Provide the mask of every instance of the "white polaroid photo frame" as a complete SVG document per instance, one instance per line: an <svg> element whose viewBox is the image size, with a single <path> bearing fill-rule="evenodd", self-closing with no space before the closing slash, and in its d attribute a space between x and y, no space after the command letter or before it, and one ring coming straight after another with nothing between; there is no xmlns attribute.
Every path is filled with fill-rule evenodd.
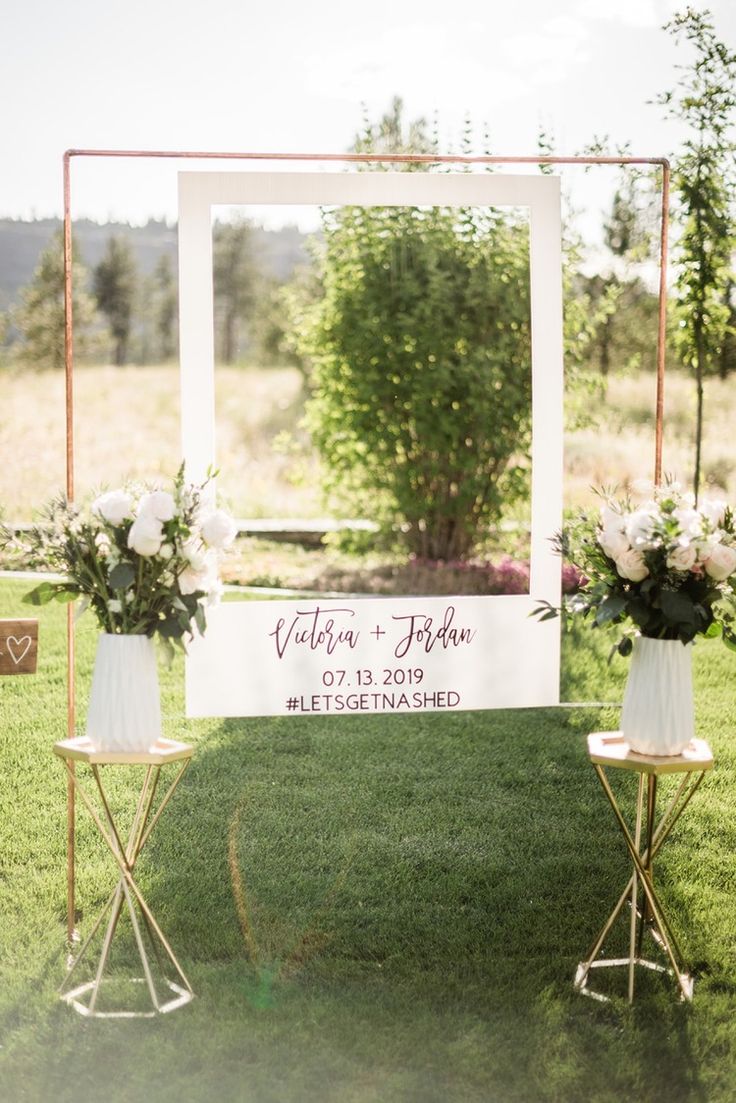
<svg viewBox="0 0 736 1103"><path fill-rule="evenodd" d="M183 172L179 174L179 274L182 446L188 478L199 482L216 462L212 253L212 207L222 205L509 206L529 209L532 401L530 590L525 595L232 602L209 609L207 634L193 642L186 663L187 716L291 715L423 711L545 706L559 704L560 623L529 618L539 601L560 605L561 562L549 542L562 520L563 354L560 188L558 177L480 173L366 172L323 173Z"/></svg>

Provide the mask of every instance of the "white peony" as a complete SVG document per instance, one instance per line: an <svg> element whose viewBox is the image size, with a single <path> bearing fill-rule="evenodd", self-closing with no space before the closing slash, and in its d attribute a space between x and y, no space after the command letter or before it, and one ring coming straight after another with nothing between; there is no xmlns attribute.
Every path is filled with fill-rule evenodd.
<svg viewBox="0 0 736 1103"><path fill-rule="evenodd" d="M645 562L643 555L638 551L632 548L623 552L616 560L616 567L620 576L634 582L642 581L649 574L649 570Z"/></svg>
<svg viewBox="0 0 736 1103"><path fill-rule="evenodd" d="M695 544L681 544L670 551L667 557L666 566L670 569L683 572L689 571L695 566L697 558L697 550Z"/></svg>
<svg viewBox="0 0 736 1103"><path fill-rule="evenodd" d="M92 504L92 512L98 515L105 521L115 526L120 525L123 521L133 517L133 500L131 495L122 489L118 489L101 494Z"/></svg>
<svg viewBox="0 0 736 1103"><path fill-rule="evenodd" d="M704 567L707 574L716 581L722 581L728 578L736 569L736 549L725 545L717 544L712 547L710 556L704 563Z"/></svg>
<svg viewBox="0 0 736 1103"><path fill-rule="evenodd" d="M157 490L144 494L140 499L137 511L138 517L149 516L160 522L170 521L175 516L176 508L173 496L165 490Z"/></svg>
<svg viewBox="0 0 736 1103"><path fill-rule="evenodd" d="M232 543L237 533L237 527L229 514L219 508L206 517L201 524L201 533L206 544L212 548L221 549Z"/></svg>
<svg viewBox="0 0 736 1103"><path fill-rule="evenodd" d="M128 533L128 548L145 557L149 557L157 554L161 546L163 536L162 523L152 515L142 514L135 519Z"/></svg>
<svg viewBox="0 0 736 1103"><path fill-rule="evenodd" d="M727 507L727 503L722 500L714 500L704 499L700 505L700 511L713 528L719 528L723 523Z"/></svg>

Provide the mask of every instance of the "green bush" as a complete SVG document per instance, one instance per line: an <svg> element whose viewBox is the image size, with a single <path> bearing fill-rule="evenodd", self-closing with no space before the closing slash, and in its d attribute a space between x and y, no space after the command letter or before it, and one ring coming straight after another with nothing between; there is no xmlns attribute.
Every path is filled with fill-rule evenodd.
<svg viewBox="0 0 736 1103"><path fill-rule="evenodd" d="M327 469L328 491L348 508L399 528L410 551L429 558L449 560L465 557L503 510L526 490L530 436L531 394L528 252L528 228L516 215L491 209L345 207L323 212L323 236L316 253L321 288L317 300L292 304L296 346L311 364L311 397L307 405L307 423Z"/></svg>

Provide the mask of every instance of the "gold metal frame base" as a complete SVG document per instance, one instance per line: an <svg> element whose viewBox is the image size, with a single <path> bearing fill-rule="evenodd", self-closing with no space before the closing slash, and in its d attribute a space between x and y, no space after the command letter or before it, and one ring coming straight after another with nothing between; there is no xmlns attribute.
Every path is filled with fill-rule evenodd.
<svg viewBox="0 0 736 1103"><path fill-rule="evenodd" d="M67 992L61 994L61 999L80 1014L86 1017L104 1019L154 1018L158 1015L173 1011L189 1003L194 997L193 993L172 981L165 978L161 983L167 987L176 996L167 1002L159 1005L156 1009L136 1011L127 1010L107 1011L100 1011L82 1002L81 997L88 993L93 994L108 982L113 980L119 983L146 984L146 977L113 978L107 977L100 980L99 984L93 979Z"/></svg>
<svg viewBox="0 0 736 1103"><path fill-rule="evenodd" d="M632 751L621 733L593 733L587 737L589 756L622 833L633 866L630 878L594 943L586 960L578 963L574 981L575 991L607 1003L613 998L587 987L592 969L626 967L628 974L627 994L629 1003L634 1003L636 967L666 974L675 979L681 1000L692 1002L694 982L692 976L684 970L682 952L654 885L653 861L713 763L712 753L704 740L694 740L680 755L664 757L638 754ZM624 769L639 774L633 835L626 822L603 767ZM605 943L616 921L629 903L630 908L628 957L599 958ZM658 823L656 810L659 775L682 774ZM642 956L643 940L647 932L668 962L667 967Z"/></svg>
<svg viewBox="0 0 736 1103"><path fill-rule="evenodd" d="M59 993L62 1000L86 1017L107 1018L149 1018L172 1011L190 1002L193 997L192 988L134 878L137 859L190 763L193 749L187 744L162 739L146 752L127 754L97 751L87 738L82 737L57 743L53 749L63 760L75 791L79 794L115 863L119 878L80 949L72 960L70 943L67 975ZM144 766L145 772L126 842L121 834L103 786L101 771L117 765ZM112 943L123 913L128 915L144 978L105 976ZM151 1008L101 1011L96 1008L101 987L107 987L115 979L146 986ZM91 950L95 936L104 929L101 952L93 978L68 990L71 977ZM97 790L97 800L88 792L74 768L76 760L89 765ZM158 966L158 984L173 997L162 1002L143 937L146 933ZM172 762L177 769L154 807L162 768ZM182 985L169 980L166 974L174 970Z"/></svg>
<svg viewBox="0 0 736 1103"><path fill-rule="evenodd" d="M631 971L632 965L675 977L673 970L668 967L641 957L637 957L632 960L626 956L622 958L599 959L591 963L585 962L580 962L577 967L574 981L574 988L579 994L587 996L600 1002L612 1002L616 997L591 989L588 985L592 969L625 967ZM689 973L677 973L676 978L680 992L681 1001L691 1002L693 997L694 979Z"/></svg>

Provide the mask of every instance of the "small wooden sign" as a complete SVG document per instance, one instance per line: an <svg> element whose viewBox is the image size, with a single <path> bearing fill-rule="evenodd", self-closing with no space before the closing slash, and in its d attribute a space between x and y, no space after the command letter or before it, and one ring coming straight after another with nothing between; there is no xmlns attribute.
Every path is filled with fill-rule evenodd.
<svg viewBox="0 0 736 1103"><path fill-rule="evenodd" d="M0 619L0 675L31 674L35 673L37 667L38 623L37 619Z"/></svg>

